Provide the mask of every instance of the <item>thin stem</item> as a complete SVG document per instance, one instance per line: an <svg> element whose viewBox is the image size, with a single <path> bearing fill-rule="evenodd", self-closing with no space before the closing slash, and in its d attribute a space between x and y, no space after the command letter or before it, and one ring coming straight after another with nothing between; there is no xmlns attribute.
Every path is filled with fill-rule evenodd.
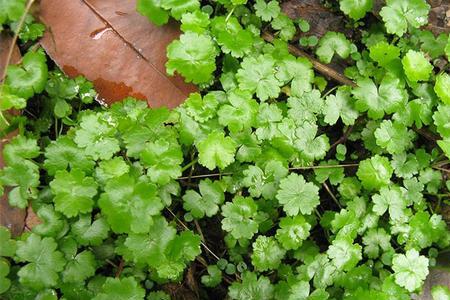
<svg viewBox="0 0 450 300"><path fill-rule="evenodd" d="M197 261L206 268L210 265L205 261L205 259L203 257L199 256L197 256L196 258L196 262ZM231 285L234 281L230 280L227 276L223 276L223 280L227 283Z"/></svg>
<svg viewBox="0 0 450 300"><path fill-rule="evenodd" d="M441 196L438 196L438 202L435 207L434 211L438 213L439 213L441 208L442 198Z"/></svg>
<svg viewBox="0 0 450 300"><path fill-rule="evenodd" d="M234 11L236 7L235 5L231 10L227 16L225 20L225 22L228 22L230 18L234 12Z"/></svg>
<svg viewBox="0 0 450 300"><path fill-rule="evenodd" d="M11 61L14 50L15 45L16 45L19 34L22 29L23 26L27 15L31 7L35 0L29 0L26 6L23 14L20 19L15 33L9 49L7 57L5 61L5 67L2 74L0 78L0 81L3 81L6 76L7 71L7 67Z"/></svg>
<svg viewBox="0 0 450 300"><path fill-rule="evenodd" d="M121 259L115 275L116 278L119 278L124 268L125 263L123 259Z"/></svg>
<svg viewBox="0 0 450 300"><path fill-rule="evenodd" d="M320 213L317 209L318 208L314 209L315 213L320 220L322 217Z"/></svg>
<svg viewBox="0 0 450 300"><path fill-rule="evenodd" d="M353 126L349 126L345 132L336 142L331 145L330 149L334 149L336 147L340 144L344 144L347 140L352 132L354 127Z"/></svg>
<svg viewBox="0 0 450 300"><path fill-rule="evenodd" d="M443 168L436 166L432 166L433 169L439 170L443 172L449 173L450 175L450 170L448 169Z"/></svg>
<svg viewBox="0 0 450 300"><path fill-rule="evenodd" d="M201 228L200 225L196 219L194 219L194 223L203 243L207 244L206 243L206 240L204 236Z"/></svg>
<svg viewBox="0 0 450 300"><path fill-rule="evenodd" d="M426 128L419 128L421 129L415 128L413 128L414 131L428 140L433 143L436 144L436 142L439 138L439 137L425 129Z"/></svg>
<svg viewBox="0 0 450 300"><path fill-rule="evenodd" d="M297 170L302 170L321 169L328 169L341 168L352 167L356 167L360 165L356 163L351 163L353 164L349 164L331 165L321 165L315 166L297 167L293 167L288 169L292 171Z"/></svg>
<svg viewBox="0 0 450 300"><path fill-rule="evenodd" d="M439 250L439 254L443 254L448 253L450 252L450 248L445 248L447 249L444 249L440 251Z"/></svg>
<svg viewBox="0 0 450 300"><path fill-rule="evenodd" d="M30 111L26 109L22 110L27 114L31 115L33 118L37 120L39 118Z"/></svg>
<svg viewBox="0 0 450 300"><path fill-rule="evenodd" d="M300 167L294 167L288 169L291 171L306 170L321 169L347 168L360 166L359 165L358 163L353 163L351 164L329 165L310 166ZM190 176L180 177L176 179L178 180L183 180L194 179L203 178L216 177L234 175L231 171L226 173L221 173L203 174Z"/></svg>
<svg viewBox="0 0 450 300"><path fill-rule="evenodd" d="M191 230L173 213L173 212L170 208L166 208L173 217L179 222L181 226L187 230ZM220 258L211 250L210 249L205 243L201 242L201 244L216 260L220 260Z"/></svg>
<svg viewBox="0 0 450 300"><path fill-rule="evenodd" d="M323 95L322 98L325 98L338 88L340 86L336 86L332 88Z"/></svg>
<svg viewBox="0 0 450 300"><path fill-rule="evenodd" d="M323 185L325 189L330 196L338 206L341 210L342 208L342 207L338 200L331 190L329 186L328 186L326 182L324 182Z"/></svg>
<svg viewBox="0 0 450 300"><path fill-rule="evenodd" d="M445 161L441 161L434 164L433 166L441 167L445 165L450 164L450 160L443 160Z"/></svg>
<svg viewBox="0 0 450 300"><path fill-rule="evenodd" d="M3 113L3 111L0 111L0 117L3 121L4 119L5 124L8 126L10 126L10 124L8 120L6 118Z"/></svg>
<svg viewBox="0 0 450 300"><path fill-rule="evenodd" d="M105 260L105 261L112 266L116 268L118 268L118 266L110 260L108 259Z"/></svg>
<svg viewBox="0 0 450 300"><path fill-rule="evenodd" d="M450 193L443 193L439 194L431 193L422 193L425 195L430 196L434 196L439 198L439 197L443 198L441 197L450 197Z"/></svg>
<svg viewBox="0 0 450 300"><path fill-rule="evenodd" d="M234 174L230 172L228 173L220 173L206 174L196 175L190 176L180 177L176 180L181 180L196 179L200 178L217 177L231 175L233 175Z"/></svg>
<svg viewBox="0 0 450 300"><path fill-rule="evenodd" d="M61 136L63 132L64 127L64 123L62 121L61 119L61 121L59 133L58 137L59 136Z"/></svg>
<svg viewBox="0 0 450 300"><path fill-rule="evenodd" d="M194 165L198 162L198 159L196 159L192 161L186 165L182 168L182 172L186 171L188 169Z"/></svg>
<svg viewBox="0 0 450 300"><path fill-rule="evenodd" d="M54 119L55 123L54 128L55 134L55 138L59 137L58 136L58 120L56 116L55 117Z"/></svg>

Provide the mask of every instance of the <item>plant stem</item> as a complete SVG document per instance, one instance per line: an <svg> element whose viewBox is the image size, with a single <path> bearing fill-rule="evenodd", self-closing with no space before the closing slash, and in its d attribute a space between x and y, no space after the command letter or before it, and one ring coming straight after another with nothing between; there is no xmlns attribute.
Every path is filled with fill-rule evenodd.
<svg viewBox="0 0 450 300"><path fill-rule="evenodd" d="M5 61L5 67L2 74L0 78L0 82L2 82L6 76L7 68L12 58L12 57L14 50L15 45L16 45L19 34L24 24L27 15L31 7L35 0L29 0L26 6L23 14L20 19L14 35L13 39L9 48L7 57Z"/></svg>
<svg viewBox="0 0 450 300"><path fill-rule="evenodd" d="M291 171L305 170L322 169L346 168L347 168L360 166L359 165L359 163L351 163L351 164L329 165L310 166L302 167L294 167L288 169ZM228 172L226 173L219 173L203 174L190 176L180 177L176 179L179 180L183 180L194 179L203 178L216 177L232 175L234 174L232 172Z"/></svg>
<svg viewBox="0 0 450 300"><path fill-rule="evenodd" d="M330 196L333 200L338 206L341 210L342 208L342 207L335 195L334 195L329 187L325 181L323 184L323 185L325 189Z"/></svg>
<svg viewBox="0 0 450 300"><path fill-rule="evenodd" d="M450 169L447 169L436 166L432 166L433 169L439 170L443 172L449 173L450 175Z"/></svg>
<svg viewBox="0 0 450 300"><path fill-rule="evenodd" d="M166 208L169 212L179 223L184 229L189 230L189 228L176 216L170 208ZM220 260L220 258L211 250L210 249L205 243L201 242L201 244L216 260Z"/></svg>
<svg viewBox="0 0 450 300"><path fill-rule="evenodd" d="M186 165L182 168L182 172L186 171L188 169L194 165L198 162L198 159L196 159L192 161Z"/></svg>
<svg viewBox="0 0 450 300"><path fill-rule="evenodd" d="M216 177L223 176L232 175L234 174L230 172L228 173L218 173L206 174L196 175L190 176L180 177L176 180L181 180L196 179L201 178Z"/></svg>
<svg viewBox="0 0 450 300"><path fill-rule="evenodd" d="M351 163L353 164L349 164L331 165L320 165L316 166L298 167L294 167L288 169L290 170L302 170L321 169L328 169L341 168L352 167L356 167L360 165L357 163Z"/></svg>
<svg viewBox="0 0 450 300"><path fill-rule="evenodd" d="M234 12L234 11L236 7L235 5L231 10L227 16L225 20L225 22L228 22L230 17L231 17Z"/></svg>

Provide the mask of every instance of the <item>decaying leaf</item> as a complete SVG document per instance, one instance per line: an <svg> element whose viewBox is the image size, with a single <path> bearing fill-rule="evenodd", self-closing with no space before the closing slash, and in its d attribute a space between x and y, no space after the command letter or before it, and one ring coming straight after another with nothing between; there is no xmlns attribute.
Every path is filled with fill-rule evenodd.
<svg viewBox="0 0 450 300"><path fill-rule="evenodd" d="M10 207L6 197L7 191L5 191L5 195L0 198L0 225L10 228L13 235L16 236L20 234L23 231L25 219L25 211L21 209L15 208ZM5 33L0 33L0 73L1 75L6 67L8 57L8 53L12 42L12 38ZM4 167L3 155L2 154L4 145L15 135L18 133L16 132L11 132L8 136L1 138L0 143L0 170ZM19 49L15 46L9 63L17 63L21 58Z"/></svg>
<svg viewBox="0 0 450 300"><path fill-rule="evenodd" d="M165 70L166 54L166 46L179 35L178 24L172 23L163 27L157 27L136 12L135 1L109 0L82 0L78 1L68 0L42 0L41 5L41 21L45 23L47 27L46 33L41 43L49 55L66 74L73 77L81 74L93 81L96 89L99 93L101 100L109 104L130 96L146 101L153 107L163 106L174 107L183 102L189 93L196 90L195 86L184 83L181 77L168 77Z"/></svg>
<svg viewBox="0 0 450 300"><path fill-rule="evenodd" d="M8 55L12 41L12 37L5 33L6 32L1 32L3 33L0 33L0 74L3 74L4 69L6 66ZM10 62L12 64L16 63L21 59L21 55L18 47L16 45L13 49L13 50Z"/></svg>

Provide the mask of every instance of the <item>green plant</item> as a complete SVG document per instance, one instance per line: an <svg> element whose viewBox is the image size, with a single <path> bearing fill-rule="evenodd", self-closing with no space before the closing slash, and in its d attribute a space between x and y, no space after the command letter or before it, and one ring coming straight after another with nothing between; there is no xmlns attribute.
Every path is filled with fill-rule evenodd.
<svg viewBox="0 0 450 300"><path fill-rule="evenodd" d="M157 24L167 23L170 17L181 21L182 36L168 47L168 72L182 74L186 80L202 85L200 93L191 94L184 104L171 111L164 108L147 109L146 104L129 98L108 108L92 105L93 86L82 78L68 79L59 70L48 71L43 51L29 51L21 65L9 67L7 80L1 87L1 111L26 108L26 118L7 115L3 129L7 132L19 127L20 134L3 149L6 166L0 173L0 185L14 207L32 207L42 222L14 240L6 228L0 228L0 294L5 299L169 299L161 289L169 282L182 282L187 269L194 264L201 271L193 276L201 283L201 297L215 299L225 291L231 299L409 299L411 293L419 291L440 250L450 247L450 234L440 212L450 196L444 173L449 173L450 135L448 127L450 94L448 69L437 72L426 51L437 41L416 28L425 24L429 8L424 1L388 1L380 12L388 33L362 27L364 39L351 41L342 34L330 32L321 38L314 52L322 62L345 59L349 66L344 73L356 82L356 86L337 86L314 73L312 61L291 55L288 46L300 25L306 31L305 21L295 22L282 13L278 1L215 0L214 8L200 1L138 0L138 10ZM342 1L338 7L354 20L361 20L372 8L372 1ZM444 297L449 291L439 286L433 289L434 297ZM444 59L445 46L431 55Z"/></svg>

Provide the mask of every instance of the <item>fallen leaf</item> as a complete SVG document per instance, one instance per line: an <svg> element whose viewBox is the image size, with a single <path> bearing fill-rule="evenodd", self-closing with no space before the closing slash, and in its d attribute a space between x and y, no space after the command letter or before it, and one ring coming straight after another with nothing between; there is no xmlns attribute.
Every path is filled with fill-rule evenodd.
<svg viewBox="0 0 450 300"><path fill-rule="evenodd" d="M183 102L190 93L196 91L196 87L185 83L181 77L168 77L165 70L166 54L166 46L180 34L177 23L172 23L163 27L158 27L150 23L147 18L138 14L135 9L135 1L111 0L42 0L40 17L47 27L46 33L41 43L49 55L68 76L73 77L81 74L93 82L100 96L101 100L109 104L129 96L147 101L151 107L165 106L174 107Z"/></svg>
<svg viewBox="0 0 450 300"><path fill-rule="evenodd" d="M25 219L26 213L24 209L15 208L11 207L8 203L7 196L9 189L5 187L5 193L0 199L0 225L6 227L10 229L13 236L17 236L21 234L24 228L25 223ZM17 132L13 132L2 139L0 143L0 153L4 152L3 151L3 147L13 136L17 134ZM0 169L4 167L4 163L3 159L2 154L0 154Z"/></svg>
<svg viewBox="0 0 450 300"><path fill-rule="evenodd" d="M7 189L4 194L0 199L0 225L4 226L10 229L14 237L21 234L24 228L25 216L26 215L25 210L10 207L6 195L8 191ZM12 37L11 37L5 33L0 33L0 74L3 74L3 71L6 66L8 57L8 53L12 42ZM11 132L8 136L1 138L0 143L0 169L4 167L3 154L2 156L4 146L11 138L17 134L17 132ZM14 47L10 61L11 64L17 63L21 60L21 55L19 50L17 46Z"/></svg>
<svg viewBox="0 0 450 300"><path fill-rule="evenodd" d="M12 41L12 37L5 33L6 32L1 32L0 35L0 74L4 74L3 73L7 63L8 55ZM10 62L12 64L19 62L21 58L21 55L18 47L16 45L13 49L13 50Z"/></svg>
<svg viewBox="0 0 450 300"><path fill-rule="evenodd" d="M25 223L24 229L27 231L31 231L32 228L42 223L42 222L33 210L32 206L31 205L27 208L26 212Z"/></svg>

